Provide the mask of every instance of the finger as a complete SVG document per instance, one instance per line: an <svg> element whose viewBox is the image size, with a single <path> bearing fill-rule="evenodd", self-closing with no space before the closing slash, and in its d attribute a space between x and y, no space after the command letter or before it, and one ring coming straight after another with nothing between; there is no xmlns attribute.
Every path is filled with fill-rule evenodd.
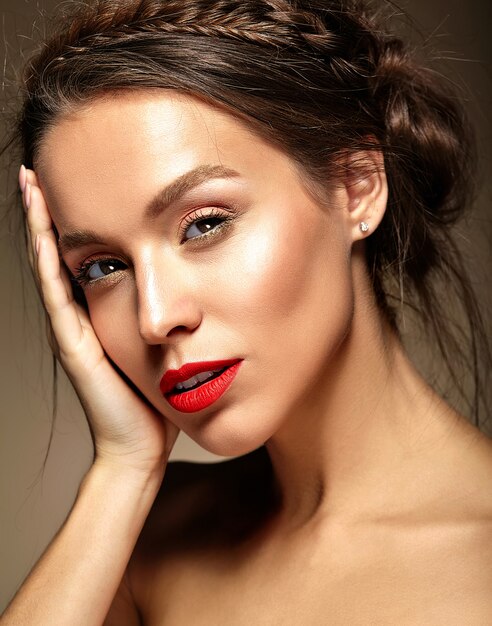
<svg viewBox="0 0 492 626"><path fill-rule="evenodd" d="M31 237L34 243L37 234L42 234L56 242L55 234L52 227L53 225L44 197L40 189L36 186L28 182L26 186L27 208L27 220L31 233Z"/></svg>
<svg viewBox="0 0 492 626"><path fill-rule="evenodd" d="M22 166L19 175L19 184L21 188L22 192L22 197L24 209L27 214L28 207L28 185L34 185L39 186L36 174L33 170L26 169L24 166Z"/></svg>
<svg viewBox="0 0 492 626"><path fill-rule="evenodd" d="M49 229L53 231L53 221L43 194L39 185L38 178L34 171L30 170L25 170L26 185L31 184L31 195L33 187L36 187L41 195L41 201L38 207L41 217L46 220L46 227L49 221L50 224ZM72 292L72 287L68 271L61 258L62 271L61 273L63 281L69 294ZM54 239L56 242L57 238L55 233ZM20 174L20 179L22 179L22 174Z"/></svg>
<svg viewBox="0 0 492 626"><path fill-rule="evenodd" d="M79 315L78 309L71 295L67 294L67 290L61 276L61 269L56 244L52 238L43 233L38 236L38 271L44 305L49 315L52 328L61 353L70 358L76 355L84 336L84 332Z"/></svg>
<svg viewBox="0 0 492 626"><path fill-rule="evenodd" d="M22 166L19 173L19 184L23 194L23 203L25 208L27 225L26 232L27 238L26 242L29 259L35 280L36 286L42 300L44 300L43 292L37 268L37 256L34 251L36 236L43 231L49 231L51 226L51 219L44 198L40 189L32 193L33 186L37 186L38 181L34 172ZM46 316L46 333L49 345L54 354L58 357L60 353L57 339L50 320L49 313ZM70 281L65 271L61 271L62 278L69 300L71 296L71 290ZM34 206L30 207L34 200ZM39 190L40 197L37 196Z"/></svg>
<svg viewBox="0 0 492 626"><path fill-rule="evenodd" d="M35 256L33 252L33 248L31 234L27 220L26 190L27 186L28 178L28 174L26 169L24 165L22 165L19 172L19 184L22 194L22 202L24 210L25 221L24 225L25 243L28 256L29 264L34 273Z"/></svg>
<svg viewBox="0 0 492 626"><path fill-rule="evenodd" d="M19 186L22 194L24 194L26 184L27 180L27 171L24 165L22 164L19 171Z"/></svg>
<svg viewBox="0 0 492 626"><path fill-rule="evenodd" d="M25 191L26 213L26 217L29 234L28 251L29 259L38 288L39 286L39 277L37 265L37 256L35 248L37 236L43 234L47 237L55 237L51 227L51 219L48 213L44 210L44 200L40 191L29 182L27 182Z"/></svg>
<svg viewBox="0 0 492 626"><path fill-rule="evenodd" d="M28 185L34 185L39 187L38 179L34 171L26 168L23 164L19 171L19 186L21 190L22 194L22 200L24 209L27 214L28 207Z"/></svg>
<svg viewBox="0 0 492 626"><path fill-rule="evenodd" d="M44 234L57 243L57 238L54 232L52 219L45 200L41 190L35 183L37 181L34 172L27 170L26 188L25 192L27 209L27 219L30 236L30 254L33 259L33 264L35 258L34 251L36 236L39 234ZM71 295L72 292L69 278L65 271L62 271L61 276L67 290L67 295Z"/></svg>
<svg viewBox="0 0 492 626"><path fill-rule="evenodd" d="M22 166L19 175L19 182L22 192L22 199L26 224L25 233L26 231L26 244L28 259L36 281L37 281L37 276L35 264L36 264L36 256L34 252L34 240L28 220L28 215L31 193L31 186L34 181L34 172Z"/></svg>
<svg viewBox="0 0 492 626"><path fill-rule="evenodd" d="M39 182L36 173L31 169L26 169L26 182L30 183L31 185L35 185L39 187Z"/></svg>
<svg viewBox="0 0 492 626"><path fill-rule="evenodd" d="M36 274L42 298L50 319L51 332L47 335L49 339L53 339L53 334L60 350L68 354L78 345L82 338L84 332L81 317L80 307L75 304L73 293L68 275L61 263L55 234L53 230L51 217L41 189L35 185L37 179L34 172L27 170L26 191L27 217L32 243L32 248L35 252L36 238L38 243L38 250L35 254L36 261L35 266Z"/></svg>

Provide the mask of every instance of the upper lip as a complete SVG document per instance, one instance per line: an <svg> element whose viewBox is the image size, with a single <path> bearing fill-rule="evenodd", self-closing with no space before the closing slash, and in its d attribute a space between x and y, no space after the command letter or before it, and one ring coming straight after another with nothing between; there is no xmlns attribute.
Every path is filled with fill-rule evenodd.
<svg viewBox="0 0 492 626"><path fill-rule="evenodd" d="M177 383L183 382L195 375L207 371L220 369L231 366L240 361L241 359L236 358L237 359L207 361L205 362L196 362L184 364L183 366L176 370L167 370L160 381L160 389L163 394L167 393L173 389Z"/></svg>

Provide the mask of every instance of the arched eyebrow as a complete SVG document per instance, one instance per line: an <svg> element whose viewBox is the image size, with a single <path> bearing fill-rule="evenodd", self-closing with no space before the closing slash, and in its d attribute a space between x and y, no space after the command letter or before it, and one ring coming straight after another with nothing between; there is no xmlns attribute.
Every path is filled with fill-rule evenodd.
<svg viewBox="0 0 492 626"><path fill-rule="evenodd" d="M147 205L144 212L144 217L148 220L153 220L170 206L175 203L187 193L201 184L211 179L240 177L239 173L232 169L218 164L208 164L199 166L181 175L168 185L159 191ZM58 246L60 253L64 255L73 250L91 244L104 244L99 235L91 230L80 230L76 229L65 233L59 237Z"/></svg>
<svg viewBox="0 0 492 626"><path fill-rule="evenodd" d="M211 179L239 177L239 173L232 169L221 165L201 165L188 172L183 174L163 189L150 201L145 210L145 217L150 220L154 219L172 204L176 202L188 192L199 185Z"/></svg>

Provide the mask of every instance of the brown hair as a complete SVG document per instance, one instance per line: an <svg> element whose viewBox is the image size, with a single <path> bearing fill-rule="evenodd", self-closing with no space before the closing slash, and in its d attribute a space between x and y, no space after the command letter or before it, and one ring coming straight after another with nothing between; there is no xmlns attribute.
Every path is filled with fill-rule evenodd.
<svg viewBox="0 0 492 626"><path fill-rule="evenodd" d="M458 364L470 371L476 388L469 409L479 427L480 363L491 358L477 302L449 229L472 203L475 160L473 132L450 84L433 70L419 64L401 40L383 29L384 18L364 0L175 0L98 0L91 2L65 3L52 35L26 65L24 75L24 102L18 125L25 165L32 168L45 133L61 116L93 98L116 91L155 88L172 89L197 96L225 109L247 122L253 130L279 146L295 160L318 189L340 176L340 154L365 150L382 151L389 188L388 208L381 224L366 241L367 262L379 307L396 330L400 304L411 305L426 323L446 363L454 386L463 389ZM435 286L437 280L461 306L469 329L456 329Z"/></svg>

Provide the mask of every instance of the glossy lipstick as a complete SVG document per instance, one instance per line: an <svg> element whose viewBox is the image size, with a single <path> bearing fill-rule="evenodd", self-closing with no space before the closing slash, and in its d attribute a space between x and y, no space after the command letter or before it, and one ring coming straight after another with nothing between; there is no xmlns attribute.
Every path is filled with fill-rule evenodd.
<svg viewBox="0 0 492 626"><path fill-rule="evenodd" d="M240 359L200 362L186 364L178 370L168 370L162 378L160 384L160 390L173 408L181 412L189 413L201 410L211 405L223 395L233 381L242 362ZM198 374L205 372L220 369L224 370L217 376L208 380L189 390L175 390L176 383L181 383Z"/></svg>

